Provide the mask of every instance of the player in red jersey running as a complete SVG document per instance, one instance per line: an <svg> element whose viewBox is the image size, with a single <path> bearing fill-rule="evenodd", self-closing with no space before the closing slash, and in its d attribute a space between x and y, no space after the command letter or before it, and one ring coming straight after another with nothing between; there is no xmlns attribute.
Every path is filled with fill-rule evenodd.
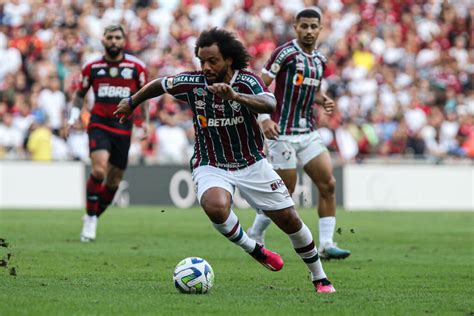
<svg viewBox="0 0 474 316"><path fill-rule="evenodd" d="M305 263L311 273L314 286L318 293L336 291L325 275L310 230L300 219L294 207L294 203L281 179L268 163L263 152L263 134L257 122L257 113L270 113L275 110L276 102L274 97L267 89L259 77L246 70L250 57L240 41L227 31L215 28L201 33L196 43L195 54L200 60L202 71L186 72L173 76L157 79L151 82L131 97L121 100L115 114L122 117L121 121L125 121L139 104L149 99L168 93L180 100L187 102L194 114L193 118L195 133L195 151L191 164L199 202L215 228L228 239L239 246L267 268L273 271L279 271L283 266L283 261L279 255L268 250L249 237L242 228L236 215L231 208L235 188L239 188L240 192L254 208L267 214L289 237L295 250Z"/></svg>
<svg viewBox="0 0 474 316"><path fill-rule="evenodd" d="M124 29L119 25L112 25L105 28L102 41L105 51L104 55L86 64L82 70L81 87L76 93L73 99L73 106L68 123L68 130L79 117L86 93L92 86L95 99L88 128L89 146L92 169L87 182L86 189L87 201L86 209L87 213L83 218L84 222L80 237L83 242L94 241L96 236L97 219L112 202L127 166L133 123L130 119L121 124L113 114L117 103L122 99L130 96L146 84L147 77L144 63L134 56L124 53L125 37ZM143 112L147 115L146 108Z"/></svg>
<svg viewBox="0 0 474 316"><path fill-rule="evenodd" d="M309 175L319 190L318 206L319 222L319 248L321 257L327 259L344 259L350 255L350 251L337 247L333 239L336 221L335 179L333 173L330 156L317 131L314 120L313 106L315 102L323 106L327 113L332 114L335 102L320 92L321 83L327 62L326 58L315 49L317 39L321 30L321 12L316 8L309 8L298 13L294 27L298 37L276 48L262 71L262 80L268 85L276 80L275 93L277 101L277 110L271 115L262 115L259 119L262 123L263 130L267 138L270 160L274 168L284 181L291 195L294 191L297 179L297 160L303 165L305 172ZM271 221L265 214L259 213L248 232L251 237L263 243L263 235Z"/></svg>

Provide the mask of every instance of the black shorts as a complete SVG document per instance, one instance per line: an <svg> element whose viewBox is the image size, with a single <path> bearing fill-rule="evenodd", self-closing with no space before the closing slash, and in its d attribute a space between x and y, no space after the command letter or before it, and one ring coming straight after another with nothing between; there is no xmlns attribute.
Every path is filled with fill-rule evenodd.
<svg viewBox="0 0 474 316"><path fill-rule="evenodd" d="M89 142L89 149L90 153L97 150L107 150L110 154L109 162L120 169L125 170L127 166L128 162L128 154L130 146L131 141L131 137L127 135L123 135L107 131L103 129L95 127L88 130Z"/></svg>

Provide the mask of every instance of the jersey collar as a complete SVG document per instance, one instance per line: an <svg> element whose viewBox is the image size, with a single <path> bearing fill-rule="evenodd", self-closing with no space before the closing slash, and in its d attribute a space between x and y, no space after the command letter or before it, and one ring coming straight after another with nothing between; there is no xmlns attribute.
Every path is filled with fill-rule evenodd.
<svg viewBox="0 0 474 316"><path fill-rule="evenodd" d="M313 57L313 54L309 54L304 51L299 45L296 39L292 39L294 40L292 41L294 45L300 52L309 57ZM313 52L314 54L314 49Z"/></svg>

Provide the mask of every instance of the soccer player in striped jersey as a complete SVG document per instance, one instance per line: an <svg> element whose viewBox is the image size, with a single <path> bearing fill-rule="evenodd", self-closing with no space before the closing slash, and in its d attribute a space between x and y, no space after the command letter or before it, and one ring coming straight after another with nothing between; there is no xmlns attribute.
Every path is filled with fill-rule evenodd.
<svg viewBox="0 0 474 316"><path fill-rule="evenodd" d="M270 251L249 237L242 228L236 215L231 208L234 191L237 187L252 207L265 213L289 236L295 250L305 263L312 275L313 284L318 293L335 292L334 288L325 275L310 231L298 216L291 198L283 182L267 161L263 152L264 137L257 121L257 113L272 113L277 105L275 99L258 76L246 70L250 57L243 45L233 34L221 29L215 28L201 33L196 43L195 54L200 60L202 71L186 72L152 81L131 97L121 100L115 114L125 120L139 104L149 99L168 93L185 102L191 107L194 115L193 120L195 132L195 151L191 163L198 199L202 207L216 229L232 242L236 244L267 268L273 271L279 271L283 266L283 261L278 254Z"/></svg>
<svg viewBox="0 0 474 316"><path fill-rule="evenodd" d="M123 52L125 41L125 31L120 25L112 25L105 28L102 43L105 50L105 54L85 64L81 74L81 86L73 98L73 106L68 124L68 130L76 121L79 117L85 95L92 86L94 94L94 104L92 108L90 121L88 126L89 146L91 162L91 171L86 186L86 214L83 218L84 223L80 236L81 241L86 242L92 241L96 239L97 220L113 200L128 163L128 153L130 145L133 124L132 120L128 120L122 124L113 115L116 105L122 98L130 96L146 84L147 77L145 64L137 58ZM142 111L147 115L145 106Z"/></svg>
<svg viewBox="0 0 474 316"><path fill-rule="evenodd" d="M327 259L344 259L350 255L350 251L337 247L333 239L336 220L335 181L333 174L330 156L317 131L314 120L313 106L315 102L321 105L329 115L334 110L334 102L320 91L321 83L326 65L327 59L315 49L317 39L321 30L321 11L317 8L310 8L301 11L297 14L294 26L297 38L275 49L262 71L262 79L268 87L276 79L275 92L277 103L277 110L271 115L261 115L259 119L268 142L269 157L274 168L284 181L290 193L294 192L297 179L297 160L303 165L305 170L319 190L318 211L320 219L319 224L319 248L321 257ZM271 221L264 213L258 213L252 226L249 230L249 236L263 243L264 233Z"/></svg>

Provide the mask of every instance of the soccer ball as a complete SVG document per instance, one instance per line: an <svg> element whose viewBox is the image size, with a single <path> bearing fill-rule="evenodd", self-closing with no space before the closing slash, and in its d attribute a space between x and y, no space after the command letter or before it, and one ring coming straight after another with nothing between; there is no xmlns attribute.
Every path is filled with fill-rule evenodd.
<svg viewBox="0 0 474 316"><path fill-rule="evenodd" d="M179 262L176 267L173 276L175 287L182 293L203 294L208 292L212 288L214 281L214 275L211 265L205 260L198 257L189 257Z"/></svg>

